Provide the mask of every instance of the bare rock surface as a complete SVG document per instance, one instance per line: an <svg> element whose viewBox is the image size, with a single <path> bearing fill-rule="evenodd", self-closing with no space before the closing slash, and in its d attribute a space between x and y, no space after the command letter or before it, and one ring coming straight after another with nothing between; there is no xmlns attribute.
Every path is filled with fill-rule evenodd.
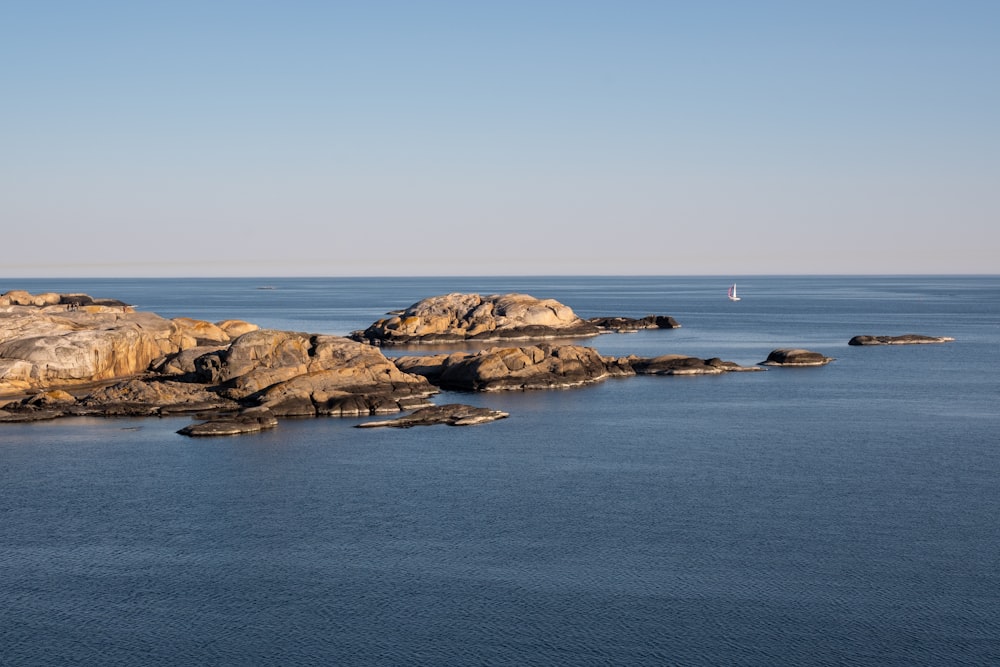
<svg viewBox="0 0 1000 667"><path fill-rule="evenodd" d="M761 362L761 365L772 366L796 366L800 367L809 366L820 366L825 365L835 360L834 358L828 357L816 352L803 349L791 348L780 348L772 351L765 361Z"/></svg>
<svg viewBox="0 0 1000 667"><path fill-rule="evenodd" d="M682 355L664 355L652 358L629 358L630 364L637 374L648 375L716 375L729 372L744 372L765 370L758 366L744 367L730 361L724 361L718 358L704 359Z"/></svg>
<svg viewBox="0 0 1000 667"><path fill-rule="evenodd" d="M682 327L672 316L649 315L642 318L631 318L618 316L590 318L588 321L603 331L611 331L620 333L637 331L645 329L671 329Z"/></svg>
<svg viewBox="0 0 1000 667"><path fill-rule="evenodd" d="M539 299L529 295L520 294L488 295L453 293L422 300L388 318L378 320L365 330L353 332L350 337L377 345L474 340L521 340L566 337L586 337L598 335L602 331L598 326L579 317L568 307L552 299Z"/></svg>
<svg viewBox="0 0 1000 667"><path fill-rule="evenodd" d="M151 313L139 312L119 301L94 299L86 295L33 294L16 290L2 295L0 306L0 421L30 421L70 415L159 415L197 411L229 414L250 409L265 410L269 418L257 424L242 418L237 426L203 426L198 431L230 431L263 428L270 418L282 416L356 416L399 412L429 405L427 397L439 392L423 377L402 372L375 347L341 337L259 329L256 325L236 320L214 323L188 318L166 319Z"/></svg>
<svg viewBox="0 0 1000 667"><path fill-rule="evenodd" d="M938 337L916 334L905 334L896 336L883 336L861 335L852 337L847 345L856 346L889 345L932 344L950 342L956 340L952 337Z"/></svg>
<svg viewBox="0 0 1000 667"><path fill-rule="evenodd" d="M401 356L394 361L405 372L425 376L431 383L443 388L471 391L489 391L570 388L603 381L608 378L638 375L714 375L731 372L764 370L758 367L746 367L716 358L706 360L680 355L665 355L653 358L602 356L592 348L574 345L543 344L533 346L503 348L499 347L475 353L460 353L420 356Z"/></svg>
<svg viewBox="0 0 1000 667"><path fill-rule="evenodd" d="M517 347L496 347L476 353L457 353L445 355L399 357L395 361L396 365L406 372L423 375L441 388L486 392L490 391L567 388L598 382L612 376L626 376L635 374L628 365L613 357L604 357L592 348L574 345L553 345L543 343L535 346Z"/></svg>
<svg viewBox="0 0 1000 667"><path fill-rule="evenodd" d="M491 409L460 404L447 404L439 406L432 406L419 409L408 415L391 420L361 423L356 426L360 428L390 427L401 428L409 428L415 426L435 425L442 424L457 426L477 425L494 421L508 417L509 413Z"/></svg>
<svg viewBox="0 0 1000 667"><path fill-rule="evenodd" d="M195 360L196 374L202 382L221 385L223 395L239 401L264 406L279 416L311 416L320 415L353 416L395 412L412 407L437 391L425 378L403 372L375 347L341 337L272 330L258 330L243 335L225 349L208 353Z"/></svg>
<svg viewBox="0 0 1000 667"><path fill-rule="evenodd" d="M194 437L230 436L257 433L264 430L276 427L278 423L277 417L264 410L251 410L232 416L224 416L187 426L179 430L178 434Z"/></svg>

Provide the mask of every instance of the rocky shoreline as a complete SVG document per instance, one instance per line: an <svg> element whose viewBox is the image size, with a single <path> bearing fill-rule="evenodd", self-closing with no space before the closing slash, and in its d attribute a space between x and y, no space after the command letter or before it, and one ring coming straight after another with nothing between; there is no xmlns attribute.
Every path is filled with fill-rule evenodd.
<svg viewBox="0 0 1000 667"><path fill-rule="evenodd" d="M651 358L603 356L591 347L554 341L649 329L674 329L681 325L671 317L657 314L637 319L611 316L584 320L562 303L521 294L492 295L452 294L428 298L346 337L264 329L240 320L210 322L183 317L167 319L113 299L96 299L84 294L37 294L16 290L0 295L0 422L25 422L69 416L160 416L188 414L201 421L179 431L184 435L201 436L251 433L275 427L285 417L360 417L423 410L411 423L473 424L492 420L480 415L464 418L468 405L446 410L433 405L429 399L443 390L482 392L558 389L584 386L611 378L641 375L686 376L765 370L761 366L821 366L835 360L815 352L792 348L776 349L758 366L745 367L718 358L704 359L669 354ZM476 341L525 342L517 346L497 346L479 351L385 357L382 346L442 343ZM855 337L851 345L874 344L857 340L875 338L879 344L898 344L879 337ZM917 340L911 333L904 342L940 342L951 339Z"/></svg>

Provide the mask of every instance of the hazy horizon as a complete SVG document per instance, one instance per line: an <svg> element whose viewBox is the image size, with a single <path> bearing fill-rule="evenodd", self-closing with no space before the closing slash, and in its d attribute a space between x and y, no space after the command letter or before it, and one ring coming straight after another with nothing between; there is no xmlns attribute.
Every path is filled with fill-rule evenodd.
<svg viewBox="0 0 1000 667"><path fill-rule="evenodd" d="M0 169L5 279L76 277L283 277L634 275L993 275L1000 271L1000 3L986 1L708 2L401 2L195 3L57 2L8 4L0 12L4 128Z"/></svg>

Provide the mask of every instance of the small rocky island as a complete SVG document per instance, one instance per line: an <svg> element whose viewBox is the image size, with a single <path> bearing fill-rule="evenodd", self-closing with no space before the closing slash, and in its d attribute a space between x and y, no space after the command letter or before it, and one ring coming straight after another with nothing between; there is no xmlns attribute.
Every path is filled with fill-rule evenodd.
<svg viewBox="0 0 1000 667"><path fill-rule="evenodd" d="M552 299L538 299L529 295L519 294L489 295L453 293L424 299L401 311L389 313L390 317L378 320L365 330L352 332L351 338L380 346L467 341L503 341L590 337L611 331L633 331L646 328L676 328L680 326L672 317L651 315L640 319L620 317L602 317L586 320L579 317L568 307Z"/></svg>
<svg viewBox="0 0 1000 667"><path fill-rule="evenodd" d="M581 319L561 303L518 294L484 297L457 294L427 299L388 320L381 320L352 338L328 335L263 329L242 320L211 322L182 317L170 319L138 310L123 302L84 295L11 291L0 296L0 422L32 421L67 416L159 416L190 414L202 420L179 431L192 437L256 432L277 426L279 417L359 417L423 409L401 424L443 423L465 425L501 418L499 413L470 411L464 408L435 409L428 399L443 388L484 391L568 388L635 374L683 375L755 370L717 359L702 360L673 354L654 358L604 357L589 347L548 343L426 357L386 358L377 345L439 340L549 340L647 328L673 328L679 326L671 317Z"/></svg>
<svg viewBox="0 0 1000 667"><path fill-rule="evenodd" d="M458 426L476 425L508 417L509 413L491 409L460 404L446 404L421 408L408 415L389 420L363 422L355 426L359 428L393 427L398 428L408 428L416 426L444 424Z"/></svg>
<svg viewBox="0 0 1000 667"><path fill-rule="evenodd" d="M891 345L935 344L955 341L954 337L938 337L916 334L906 334L895 336L886 336L858 335L850 339L847 345L856 346Z"/></svg>
<svg viewBox="0 0 1000 667"><path fill-rule="evenodd" d="M761 365L770 366L802 367L817 366L827 365L836 359L827 357L817 352L803 349L793 348L780 348L772 351Z"/></svg>

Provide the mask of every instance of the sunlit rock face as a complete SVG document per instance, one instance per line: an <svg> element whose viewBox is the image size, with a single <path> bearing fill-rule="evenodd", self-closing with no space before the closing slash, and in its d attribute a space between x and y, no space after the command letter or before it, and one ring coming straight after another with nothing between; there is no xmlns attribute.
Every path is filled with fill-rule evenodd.
<svg viewBox="0 0 1000 667"><path fill-rule="evenodd" d="M552 299L539 299L525 294L483 295L454 293L427 298L388 318L379 320L363 331L353 332L352 338L380 345L471 340L534 339L595 336L602 330L592 323L580 318L568 307Z"/></svg>
<svg viewBox="0 0 1000 667"><path fill-rule="evenodd" d="M258 330L240 336L228 348L207 354L195 360L196 373L202 382L223 385L225 394L233 399L258 403L279 416L335 415L348 416L394 412L425 402L420 399L438 392L423 377L402 372L375 347L342 337L271 330Z"/></svg>
<svg viewBox="0 0 1000 667"><path fill-rule="evenodd" d="M146 415L191 411L242 412L260 408L272 416L325 415L352 416L383 414L429 405L426 398L438 392L424 377L402 372L375 347L342 337L260 329L255 325L236 320L214 323L188 318L167 319L139 311L119 301L98 301L86 295L32 295L24 291L4 294L0 308L0 421L21 421L73 414ZM239 419L240 428L256 428L261 424Z"/></svg>
<svg viewBox="0 0 1000 667"><path fill-rule="evenodd" d="M0 394L42 390L51 386L69 386L129 377L146 372L153 362L208 342L219 346L232 340L227 331L246 331L257 327L247 323L231 321L224 323L226 327L190 318L167 319L152 313L140 312L120 301L107 299L99 300L83 294L33 294L16 289L0 296Z"/></svg>

